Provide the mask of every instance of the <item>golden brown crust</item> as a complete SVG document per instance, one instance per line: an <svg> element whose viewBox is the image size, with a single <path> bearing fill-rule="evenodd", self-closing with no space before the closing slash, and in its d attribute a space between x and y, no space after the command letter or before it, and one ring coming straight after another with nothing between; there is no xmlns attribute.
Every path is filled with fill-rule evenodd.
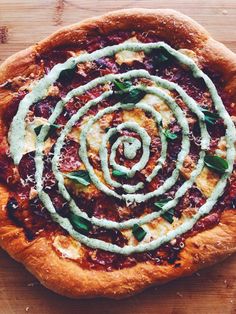
<svg viewBox="0 0 236 314"><path fill-rule="evenodd" d="M236 251L236 218L235 211L229 209L223 213L219 225L209 230L200 233L187 239L185 248L181 252L181 267L177 268L171 265L164 266L154 265L150 263L140 263L133 267L109 272L83 269L75 262L61 257L53 250L51 240L43 237L30 242L26 240L22 229L15 226L7 219L5 209L8 193L4 187L0 187L0 245L15 259L23 263L29 271L33 273L45 286L61 294L76 298L83 297L103 296L115 298L125 297L136 293L153 284L161 284L178 277L188 275L199 269L215 263ZM117 29L128 29L152 31L159 34L160 38L168 42L176 48L187 48L195 51L200 59L213 69L217 69L228 83L226 88L236 98L235 88L236 84L236 58L234 54L221 44L213 40L201 26L189 18L173 10L158 10L132 9L113 12L104 16L87 20L83 22L64 28L36 45L9 58L0 68L0 84L10 78L17 76L35 72L34 59L37 53L50 50L56 46L66 45L100 33L105 34Z"/></svg>

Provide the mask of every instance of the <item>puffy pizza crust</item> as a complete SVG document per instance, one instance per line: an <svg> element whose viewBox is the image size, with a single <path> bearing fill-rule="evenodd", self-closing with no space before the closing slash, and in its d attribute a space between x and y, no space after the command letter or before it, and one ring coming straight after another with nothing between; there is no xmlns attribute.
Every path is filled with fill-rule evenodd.
<svg viewBox="0 0 236 314"><path fill-rule="evenodd" d="M103 271L83 269L74 261L61 256L53 248L53 239L39 236L35 241L28 242L22 229L16 226L7 218L5 209L8 197L8 190L0 185L0 245L15 259L24 264L27 269L38 278L43 285L56 292L73 298L103 296L113 298L122 298L136 293L151 285L159 285L181 276L186 276L202 268L213 264L223 259L236 251L236 219L235 210L229 209L222 214L220 223L215 227L188 238L184 249L180 252L181 266L176 269L173 265L161 266L147 263L140 263L133 267L109 272ZM0 85L8 79L27 76L33 73L36 78L40 75L40 69L34 61L38 53L46 52L56 47L68 45L72 42L76 42L98 34L106 34L117 29L130 30L139 30L156 33L164 41L178 49L190 49L195 52L200 62L219 72L227 82L225 88L234 100L236 97L236 56L223 45L213 40L204 28L188 17L172 10L131 9L127 10L116 11L100 17L87 20L62 29L36 45L18 53L6 60L0 67ZM0 95L1 99L0 116L11 100L13 96L0 88ZM6 138L6 131L0 119L0 138Z"/></svg>

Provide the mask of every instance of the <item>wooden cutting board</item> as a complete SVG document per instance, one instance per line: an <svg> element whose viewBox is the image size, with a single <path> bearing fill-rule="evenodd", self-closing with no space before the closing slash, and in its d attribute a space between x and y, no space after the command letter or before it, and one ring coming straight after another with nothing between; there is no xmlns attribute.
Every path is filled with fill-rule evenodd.
<svg viewBox="0 0 236 314"><path fill-rule="evenodd" d="M40 285L23 267L14 261L4 252L0 250L0 314L42 313L49 314L75 313L88 314L96 313L101 314L117 313L128 314L154 314L211 313L236 313L236 256L229 258L224 262L213 267L202 271L190 277L181 279L164 286L150 289L134 297L124 300L117 301L101 299L91 300L72 300L58 296ZM117 1L69 0L32 0L18 1L0 0L0 63L8 56L34 43L48 35L62 26L77 22L85 18L104 13L116 9L136 7L155 8L171 8L176 9L192 17L203 25L212 34L214 38L222 42L236 53L236 0L225 1L221 0L196 0L186 1L182 0L136 1L121 0Z"/></svg>

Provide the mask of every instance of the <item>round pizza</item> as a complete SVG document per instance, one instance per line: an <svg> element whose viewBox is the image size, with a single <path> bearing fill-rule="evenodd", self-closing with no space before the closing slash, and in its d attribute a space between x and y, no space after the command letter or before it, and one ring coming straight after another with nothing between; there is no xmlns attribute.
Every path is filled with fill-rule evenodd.
<svg viewBox="0 0 236 314"><path fill-rule="evenodd" d="M33 46L12 56L0 66L0 245L15 259L19 261L47 287L63 295L75 298L101 296L119 298L134 294L151 285L164 283L178 277L189 275L199 269L214 264L236 251L236 168L235 160L236 118L236 55L216 41L198 24L191 19L175 11L163 10L132 9L114 12L64 28Z"/></svg>

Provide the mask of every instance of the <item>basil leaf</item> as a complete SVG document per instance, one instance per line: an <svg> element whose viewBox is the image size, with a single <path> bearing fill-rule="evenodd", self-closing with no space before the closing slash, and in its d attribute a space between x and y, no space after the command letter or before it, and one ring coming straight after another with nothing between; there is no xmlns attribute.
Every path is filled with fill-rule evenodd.
<svg viewBox="0 0 236 314"><path fill-rule="evenodd" d="M210 124L213 125L214 125L214 124L217 120L218 119L220 118L218 114L216 113L211 112L203 108L201 108L201 111L204 113L205 117L205 122Z"/></svg>
<svg viewBox="0 0 236 314"><path fill-rule="evenodd" d="M174 217L174 209L170 209L163 214L160 216L163 218L168 222L171 224L172 224L174 220L173 215Z"/></svg>
<svg viewBox="0 0 236 314"><path fill-rule="evenodd" d="M115 133L109 137L109 141L110 145L113 145L115 142L119 137L119 133L117 133L119 132Z"/></svg>
<svg viewBox="0 0 236 314"><path fill-rule="evenodd" d="M167 61L168 61L171 56L168 53L168 52L163 49L159 48L161 49L158 49L154 50L153 61L154 66L157 67L161 64L166 62Z"/></svg>
<svg viewBox="0 0 236 314"><path fill-rule="evenodd" d="M166 129L165 131L164 129L164 134L167 140L173 140L177 139L177 135L176 134L171 132L170 130Z"/></svg>
<svg viewBox="0 0 236 314"><path fill-rule="evenodd" d="M146 93L145 92L140 90L137 88L138 89L133 89L127 93L124 93L125 97L121 99L121 102L125 104L130 103L136 104L137 103L144 97Z"/></svg>
<svg viewBox="0 0 236 314"><path fill-rule="evenodd" d="M160 216L163 218L171 224L172 224L174 220L173 218L174 214L174 210L175 209L171 208ZM162 199L154 203L154 204L160 211L164 206L164 205L168 203L171 199L169 198L165 199Z"/></svg>
<svg viewBox="0 0 236 314"><path fill-rule="evenodd" d="M132 232L134 236L139 242L143 240L147 233L144 229L137 224L134 224L133 227Z"/></svg>
<svg viewBox="0 0 236 314"><path fill-rule="evenodd" d="M58 79L58 80L63 81L71 81L75 72L76 68L76 66L72 67L74 68L66 69L61 71L59 76Z"/></svg>
<svg viewBox="0 0 236 314"><path fill-rule="evenodd" d="M224 159L218 156L206 155L204 159L204 162L207 167L214 170L219 173L221 174L225 173L225 172L228 168L228 162Z"/></svg>
<svg viewBox="0 0 236 314"><path fill-rule="evenodd" d="M123 91L127 89L132 86L132 82L127 80L123 82L116 80L113 82L117 90L119 90Z"/></svg>
<svg viewBox="0 0 236 314"><path fill-rule="evenodd" d="M136 103L140 101L144 96L146 93L137 88L131 89L129 88L132 87L132 82L127 80L127 81L122 82L117 80L115 80L114 83L115 86L117 91L116 92L120 97L120 102L125 103L123 104L130 103Z"/></svg>
<svg viewBox="0 0 236 314"><path fill-rule="evenodd" d="M120 177L127 178L127 174L124 172L117 170L113 170L112 173L112 175L116 177Z"/></svg>
<svg viewBox="0 0 236 314"><path fill-rule="evenodd" d="M83 217L77 215L73 213L71 213L70 216L70 220L74 228L81 232L82 233L88 233L92 227L91 222Z"/></svg>
<svg viewBox="0 0 236 314"><path fill-rule="evenodd" d="M44 139L46 141L59 127L60 129L60 126L55 124L50 124L49 130L47 134ZM34 128L35 135L36 134L38 136L43 126L44 125L41 125Z"/></svg>
<svg viewBox="0 0 236 314"><path fill-rule="evenodd" d="M115 142L119 137L119 132L117 132L113 134L109 137L108 141L109 140L110 145L113 145ZM111 128L112 127L109 127L105 128L105 133L107 133Z"/></svg>
<svg viewBox="0 0 236 314"><path fill-rule="evenodd" d="M164 206L166 204L172 199L168 198L166 199L162 199L154 203L154 204L158 209L162 209Z"/></svg>
<svg viewBox="0 0 236 314"><path fill-rule="evenodd" d="M88 171L84 170L77 170L79 171L74 171L64 175L66 176L66 177L76 182L77 183L81 184L85 186L87 186L89 185L91 181Z"/></svg>
<svg viewBox="0 0 236 314"><path fill-rule="evenodd" d="M34 128L35 135L36 134L38 136L41 130L43 125L41 125Z"/></svg>

